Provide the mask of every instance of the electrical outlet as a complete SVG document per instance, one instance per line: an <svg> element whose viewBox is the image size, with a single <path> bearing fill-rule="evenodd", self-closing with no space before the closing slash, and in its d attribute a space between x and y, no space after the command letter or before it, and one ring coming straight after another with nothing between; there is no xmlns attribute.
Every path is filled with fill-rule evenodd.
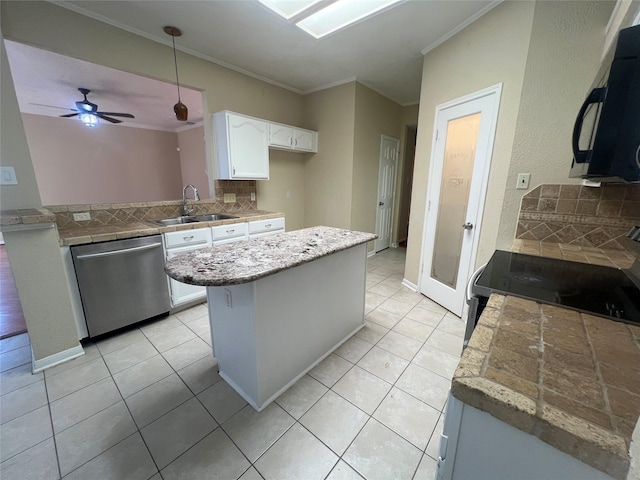
<svg viewBox="0 0 640 480"><path fill-rule="evenodd" d="M525 190L529 188L530 177L530 173L519 173L517 176L517 182L516 189L525 189Z"/></svg>
<svg viewBox="0 0 640 480"><path fill-rule="evenodd" d="M74 221L88 221L91 219L90 214L90 212L84 212L80 213L74 213L73 216Z"/></svg>
<svg viewBox="0 0 640 480"><path fill-rule="evenodd" d="M236 201L236 194L234 193L225 193L223 197L224 204L225 203L235 203Z"/></svg>
<svg viewBox="0 0 640 480"><path fill-rule="evenodd" d="M287 191L286 194L286 198L288 199L292 198L290 197L292 196L290 191Z"/></svg>
<svg viewBox="0 0 640 480"><path fill-rule="evenodd" d="M251 192L250 196L251 202L256 201L256 194L255 192Z"/></svg>
<svg viewBox="0 0 640 480"><path fill-rule="evenodd" d="M0 176L0 185L18 185L14 167L0 167L1 171Z"/></svg>

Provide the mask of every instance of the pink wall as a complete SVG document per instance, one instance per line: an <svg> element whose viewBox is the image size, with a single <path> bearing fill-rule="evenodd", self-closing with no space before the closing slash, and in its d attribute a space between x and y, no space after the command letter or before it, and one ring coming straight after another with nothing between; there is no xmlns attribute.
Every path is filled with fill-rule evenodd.
<svg viewBox="0 0 640 480"><path fill-rule="evenodd" d="M181 174L184 185L188 184L192 184L197 188L201 198L210 198L208 178L206 171L206 160L204 134L204 128L203 126L182 131L177 134L180 153ZM189 192L190 197L192 192Z"/></svg>
<svg viewBox="0 0 640 480"><path fill-rule="evenodd" d="M111 125L103 123L92 129L86 127L76 119L69 119L23 114L22 117L43 205L84 204L176 200L181 198L183 185L178 147L178 135L174 133Z"/></svg>

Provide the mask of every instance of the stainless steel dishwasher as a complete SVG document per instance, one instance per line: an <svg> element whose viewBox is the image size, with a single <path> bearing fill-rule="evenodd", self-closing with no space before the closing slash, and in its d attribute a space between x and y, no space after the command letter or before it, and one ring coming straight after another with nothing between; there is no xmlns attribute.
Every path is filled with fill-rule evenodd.
<svg viewBox="0 0 640 480"><path fill-rule="evenodd" d="M72 255L89 335L94 337L149 318L170 312L170 304L167 277L164 271L164 259L161 235L151 236L76 246L71 247Z"/></svg>

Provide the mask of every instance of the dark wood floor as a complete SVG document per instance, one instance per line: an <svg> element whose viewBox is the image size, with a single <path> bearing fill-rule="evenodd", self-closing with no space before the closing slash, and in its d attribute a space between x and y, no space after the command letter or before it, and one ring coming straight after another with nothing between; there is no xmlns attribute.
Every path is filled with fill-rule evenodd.
<svg viewBox="0 0 640 480"><path fill-rule="evenodd" d="M0 339L26 332L27 330L21 306L10 265L8 259L5 246L0 244Z"/></svg>

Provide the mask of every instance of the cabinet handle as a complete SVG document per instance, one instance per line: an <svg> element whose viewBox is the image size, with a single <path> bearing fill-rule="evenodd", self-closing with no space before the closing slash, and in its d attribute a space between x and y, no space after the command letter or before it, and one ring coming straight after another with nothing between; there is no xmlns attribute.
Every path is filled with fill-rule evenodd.
<svg viewBox="0 0 640 480"><path fill-rule="evenodd" d="M295 139L294 142L294 146L298 147L297 146L297 139Z"/></svg>
<svg viewBox="0 0 640 480"><path fill-rule="evenodd" d="M271 224L267 224L266 226L265 224L265 228L269 228L273 225Z"/></svg>
<svg viewBox="0 0 640 480"><path fill-rule="evenodd" d="M226 232L227 234L231 234L235 232L235 229L230 229L232 230L226 230Z"/></svg>
<svg viewBox="0 0 640 480"><path fill-rule="evenodd" d="M194 237L195 236L185 236L184 235L183 240L187 241L191 241Z"/></svg>
<svg viewBox="0 0 640 480"><path fill-rule="evenodd" d="M236 173L236 170L234 166L233 168L233 173L234 177Z"/></svg>

